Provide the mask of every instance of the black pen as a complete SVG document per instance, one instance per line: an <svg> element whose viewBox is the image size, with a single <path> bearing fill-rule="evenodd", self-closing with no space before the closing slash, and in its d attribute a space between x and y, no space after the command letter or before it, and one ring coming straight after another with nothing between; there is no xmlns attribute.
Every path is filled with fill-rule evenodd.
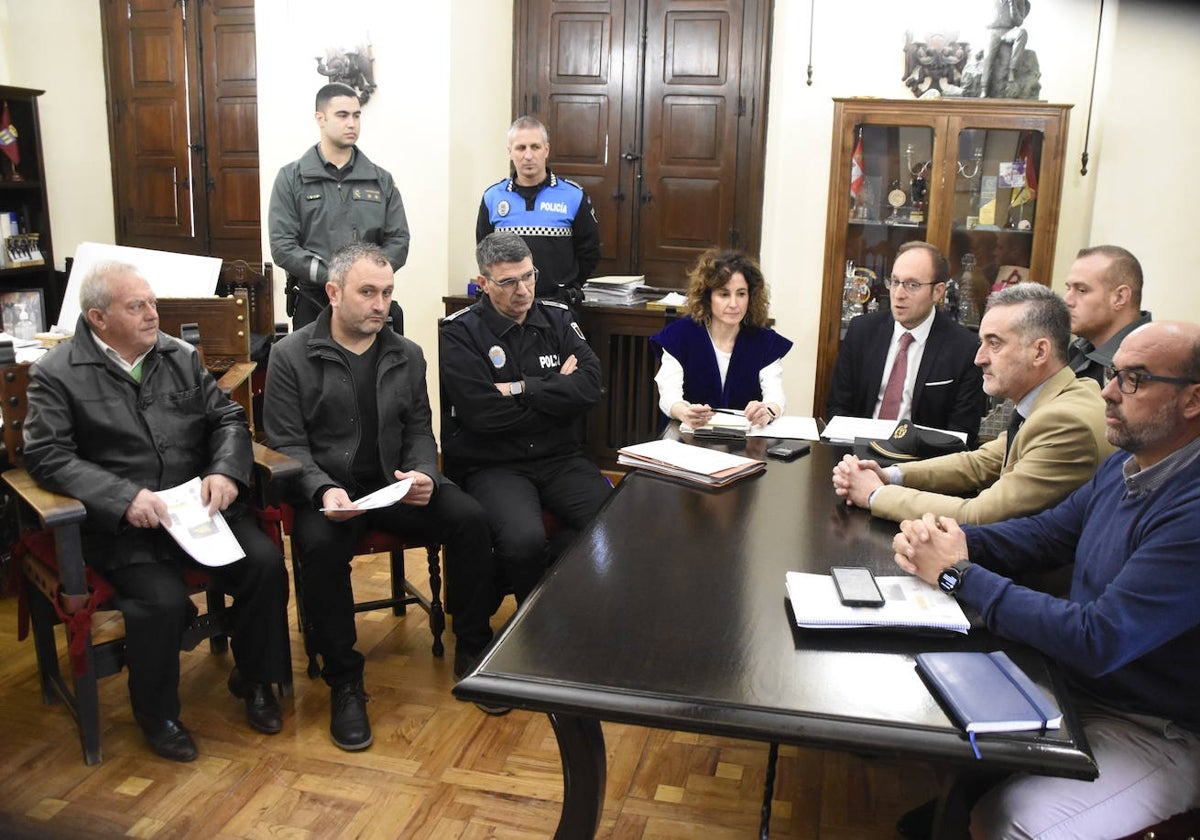
<svg viewBox="0 0 1200 840"><path fill-rule="evenodd" d="M777 418L777 416L773 409L770 406L764 405L766 409L772 420Z"/></svg>
<svg viewBox="0 0 1200 840"><path fill-rule="evenodd" d="M714 413L722 413L745 417L744 411L737 410L733 409L723 408L716 408L718 409L713 409Z"/></svg>

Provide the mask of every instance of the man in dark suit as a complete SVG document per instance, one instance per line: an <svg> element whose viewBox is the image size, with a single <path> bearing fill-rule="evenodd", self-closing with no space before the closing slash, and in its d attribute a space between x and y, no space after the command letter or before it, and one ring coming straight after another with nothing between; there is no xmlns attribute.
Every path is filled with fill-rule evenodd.
<svg viewBox="0 0 1200 840"><path fill-rule="evenodd" d="M986 402L980 368L973 363L979 340L975 333L957 324L935 306L944 298L950 267L940 252L927 242L913 241L900 246L889 280L890 310L854 317L841 344L826 409L826 417L911 418L916 424L967 433L969 446L974 447Z"/></svg>

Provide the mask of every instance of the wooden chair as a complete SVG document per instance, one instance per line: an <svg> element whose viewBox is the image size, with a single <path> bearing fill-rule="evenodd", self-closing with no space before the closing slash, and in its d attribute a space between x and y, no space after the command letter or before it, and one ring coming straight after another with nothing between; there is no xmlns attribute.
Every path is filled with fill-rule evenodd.
<svg viewBox="0 0 1200 840"><path fill-rule="evenodd" d="M440 658L445 654L442 638L446 621L441 595L442 588L440 554L441 548L438 543L417 541L382 530L373 530L364 535L356 544L353 554L357 557L380 553L389 554L391 589L391 597L355 602L354 613L390 608L394 616L401 617L406 614L408 605L417 606L427 614L432 640L431 650L433 655ZM294 589L298 623L304 642L308 662L306 672L311 679L321 674L321 665L310 635L311 627L305 614L304 605L303 557L296 541L291 540L291 553ZM430 595L426 595L406 578L403 553L410 548L424 548L427 557ZM286 535L291 535L292 508L283 504L281 528Z"/></svg>
<svg viewBox="0 0 1200 840"><path fill-rule="evenodd" d="M101 761L98 680L120 672L124 665L124 636L98 641L92 635L94 614L112 610L113 587L102 576L84 565L80 527L86 518L86 509L78 500L43 490L23 468L23 431L29 363L0 366L0 403L3 407L5 448L10 468L0 478L16 501L19 539L13 551L14 577L20 578L19 637L24 639L32 627L44 703L63 702L76 720L86 764L95 765ZM212 653L223 653L227 648L225 596L208 576L198 571L186 577L194 592L205 594L206 608L186 629L182 649L191 650L207 637ZM299 463L258 447L255 466L263 474L259 481L282 480L299 470ZM71 670L70 681L61 673L55 624L63 623ZM291 695L291 678L279 688L284 695ZM290 675L290 650L287 654Z"/></svg>
<svg viewBox="0 0 1200 840"><path fill-rule="evenodd" d="M192 341L201 353L203 362L218 381L218 385L245 410L252 434L255 428L251 377L257 365L251 359L250 331L247 296L235 294L225 297L179 298L158 298L159 330Z"/></svg>

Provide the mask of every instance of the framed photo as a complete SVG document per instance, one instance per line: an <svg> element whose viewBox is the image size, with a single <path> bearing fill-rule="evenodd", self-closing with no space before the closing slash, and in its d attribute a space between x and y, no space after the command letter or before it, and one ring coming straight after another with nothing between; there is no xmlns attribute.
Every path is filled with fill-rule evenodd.
<svg viewBox="0 0 1200 840"><path fill-rule="evenodd" d="M22 339L32 339L35 334L46 330L43 293L41 289L33 288L0 292L0 313L3 323L3 330L10 335Z"/></svg>

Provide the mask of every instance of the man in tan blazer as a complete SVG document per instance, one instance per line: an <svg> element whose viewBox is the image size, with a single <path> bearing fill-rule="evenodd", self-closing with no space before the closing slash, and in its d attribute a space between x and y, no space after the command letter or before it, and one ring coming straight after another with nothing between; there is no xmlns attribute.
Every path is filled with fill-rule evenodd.
<svg viewBox="0 0 1200 840"><path fill-rule="evenodd" d="M975 362L983 369L984 391L990 395L1014 400L1014 419L1006 433L975 450L885 469L875 462L848 455L833 470L834 489L847 503L870 509L874 515L896 521L917 518L927 512L955 518L958 522L982 524L1035 513L1054 505L1089 479L1113 447L1106 441L1104 403L1094 380L1078 379L1066 363L1070 338L1070 314L1064 302L1046 287L1025 282L994 294L980 326L981 343Z"/></svg>

